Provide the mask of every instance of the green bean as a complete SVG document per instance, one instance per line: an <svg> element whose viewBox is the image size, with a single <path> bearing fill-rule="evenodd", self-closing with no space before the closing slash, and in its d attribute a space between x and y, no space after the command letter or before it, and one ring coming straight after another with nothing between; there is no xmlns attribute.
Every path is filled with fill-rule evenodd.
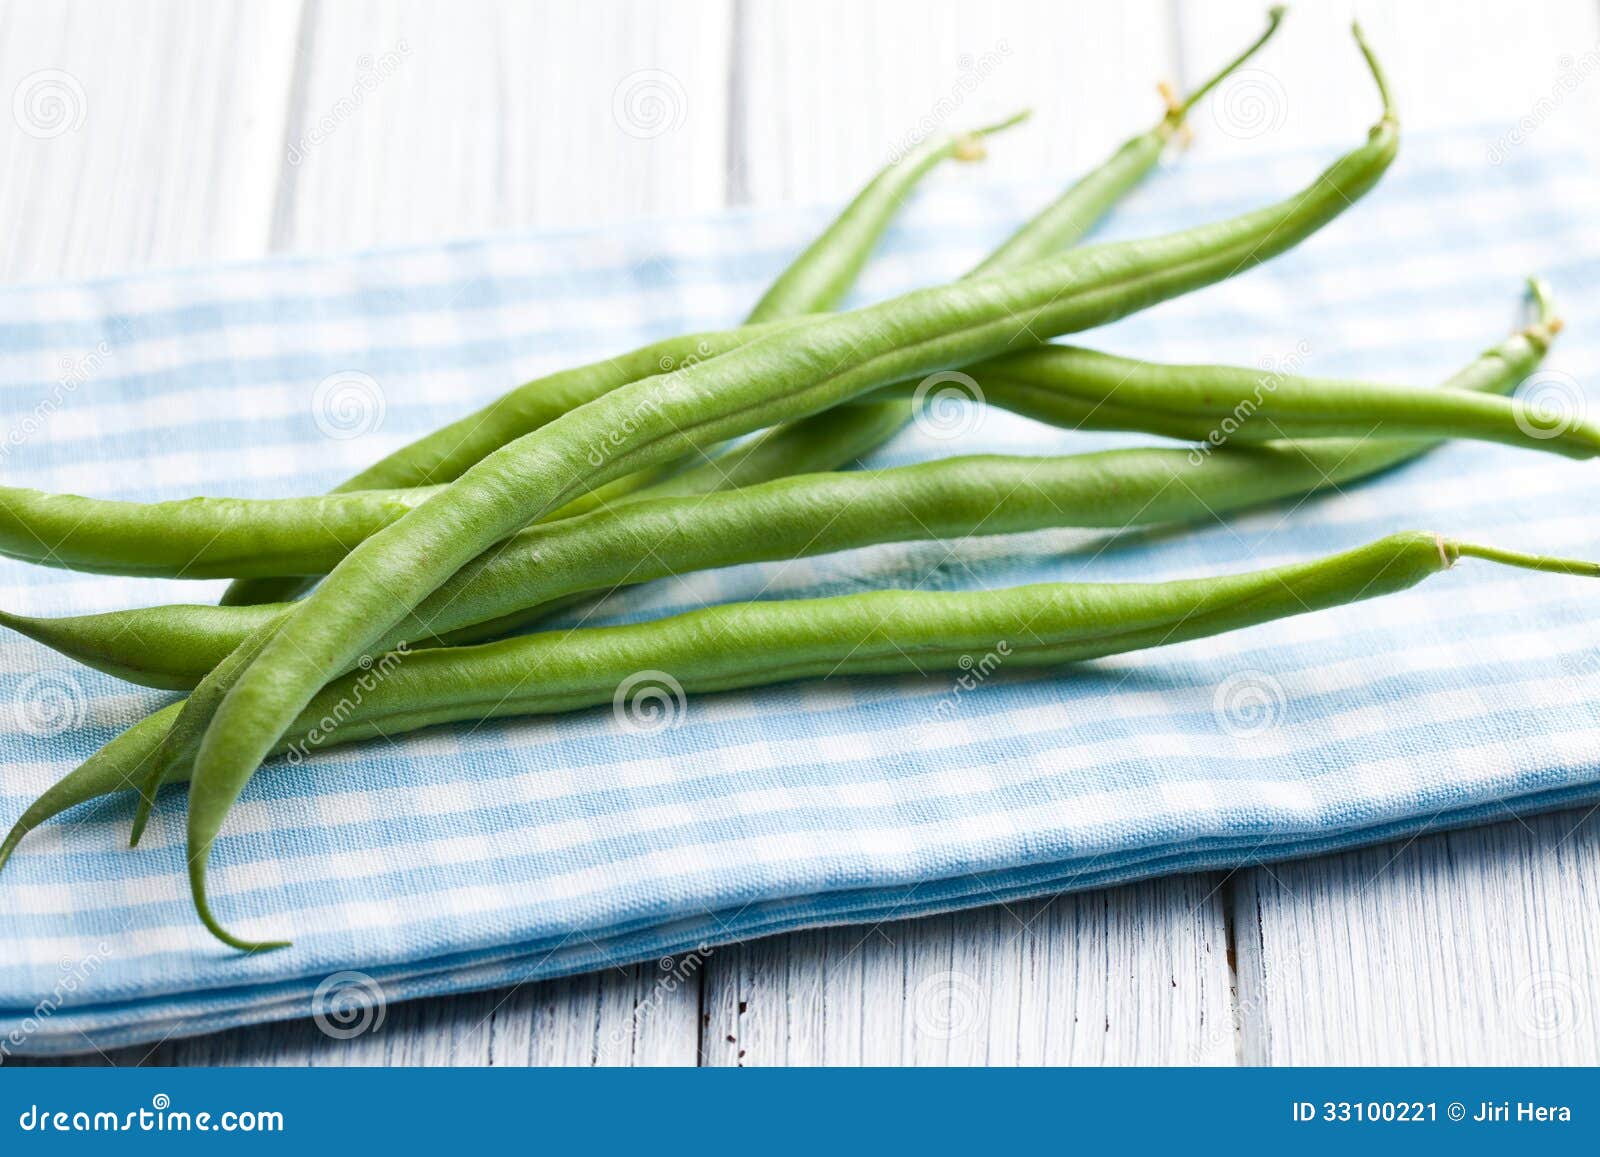
<svg viewBox="0 0 1600 1157"><path fill-rule="evenodd" d="M977 266L973 272L979 275L1028 264L1078 242L1119 201L1148 175L1195 105L1271 40L1286 10L1278 5L1268 11L1268 27L1252 44L1179 103L1174 101L1156 126L1127 140L1108 160L1082 178Z"/></svg>
<svg viewBox="0 0 1600 1157"><path fill-rule="evenodd" d="M834 310L852 287L871 252L913 186L945 160L974 161L984 156L981 138L1024 121L1029 114L1023 111L999 123L966 133L929 138L895 160L866 185L830 225L770 287L746 317L747 324L771 321Z"/></svg>
<svg viewBox="0 0 1600 1157"><path fill-rule="evenodd" d="M570 596L721 566L800 557L890 541L1005 533L1059 526L1118 528L1203 518L1365 477L1423 452L1432 441L1370 438L1275 443L1219 450L1206 460L1191 450L1157 448L1107 451L1063 457L964 457L849 475L798 476L726 491L704 501L665 497L524 529L471 562L436 591L378 649L409 643L477 641L524 625ZM0 614L0 622L91 666L148 686L191 688L240 643L288 609L283 606L221 607L165 606L49 620ZM1438 387L1443 391L1507 392L1538 366L1559 324L1546 304L1535 323L1488 350ZM818 444L835 446L826 428L818 427ZM705 493L686 486L685 497Z"/></svg>
<svg viewBox="0 0 1600 1157"><path fill-rule="evenodd" d="M641 670L667 671L686 694L710 693L802 679L967 669L988 655L1016 668L1048 667L1202 638L1405 590L1467 557L1552 573L1600 577L1600 565L1482 547L1420 532L1404 532L1322 559L1214 578L1148 583L1053 583L982 592L885 591L809 600L718 605L650 623L537 634L471 647L419 650L321 688L271 749L297 764L318 748L455 721L560 712L614 702L622 682ZM141 721L48 791L20 817L0 847L1 866L28 831L71 806L125 789L138 780L177 704Z"/></svg>
<svg viewBox="0 0 1600 1157"><path fill-rule="evenodd" d="M87 572L203 579L240 576L321 575L338 563L351 547L438 492L441 487L355 493L323 497L265 500L194 498L174 502L140 503L97 499L0 486L0 554L38 564Z"/></svg>
<svg viewBox="0 0 1600 1157"><path fill-rule="evenodd" d="M1144 431L1202 443L1201 455L1226 442L1266 442L1287 439L1368 436L1391 438L1454 438L1482 440L1586 460L1600 453L1600 425L1575 419L1551 423L1518 400L1466 392L1302 377L1222 366L1174 366L1130 360L1076 347L1052 346L968 367L987 400L1012 411L1065 428ZM904 393L912 383L900 383L891 390Z"/></svg>
<svg viewBox="0 0 1600 1157"><path fill-rule="evenodd" d="M278 603L230 606L179 604L61 617L22 616L0 611L0 624L97 670L137 684L169 690L190 689L257 628L276 622L289 604Z"/></svg>
<svg viewBox="0 0 1600 1157"><path fill-rule="evenodd" d="M823 410L894 382L1003 353L1020 338L1034 340L1099 325L1222 279L1286 250L1343 211L1375 184L1396 154L1399 127L1385 78L1356 29L1385 107L1365 142L1326 169L1311 187L1277 204L1237 218L1156 239L1090 247L1012 272L908 294L880 305L803 323L682 371L625 385L485 457L448 488L357 546L276 628L269 642L233 682L213 716L197 755L189 796L190 884L196 908L214 935L229 937L205 903L205 863L221 823L253 771L321 686L348 666L469 560L519 527L594 486L748 431Z"/></svg>

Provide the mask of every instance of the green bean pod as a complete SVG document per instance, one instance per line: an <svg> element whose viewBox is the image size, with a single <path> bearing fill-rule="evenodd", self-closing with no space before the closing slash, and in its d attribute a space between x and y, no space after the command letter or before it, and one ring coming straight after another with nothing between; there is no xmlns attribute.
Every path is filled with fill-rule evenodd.
<svg viewBox="0 0 1600 1157"><path fill-rule="evenodd" d="M1404 532L1322 559L1214 578L1148 583L1057 583L982 592L885 591L809 600L718 605L656 622L538 634L476 646L412 651L322 688L272 748L295 764L324 747L456 721L554 713L615 702L625 681L642 670L666 672L686 694L711 693L802 679L965 670L980 661L1018 669L1054 666L1202 638L1404 590L1468 557L1554 573L1600 577L1600 565L1475 546L1420 532ZM1 866L31 828L75 805L136 784L178 707L174 705L138 723L49 790L19 818L0 847Z"/></svg>
<svg viewBox="0 0 1600 1157"><path fill-rule="evenodd" d="M777 278L747 316L747 325L834 310L852 287L871 252L912 188L929 172L946 160L973 161L984 157L982 138L1020 123L1030 114L1021 112L999 123L963 133L936 136L921 142L876 175L817 239Z"/></svg>
<svg viewBox="0 0 1600 1157"><path fill-rule="evenodd" d="M204 579L243 576L321 575L334 566L357 544L439 491L438 487L287 499L194 498L171 502L143 503L98 499L0 486L0 554L36 564L96 573Z"/></svg>
<svg viewBox="0 0 1600 1157"><path fill-rule="evenodd" d="M1173 136L1181 130L1194 106L1253 56L1273 37L1286 11L1282 5L1268 10L1268 26L1258 39L1180 102L1174 102L1152 129L1127 139L1108 159L1068 188L1060 197L1012 236L972 271L977 276L1039 261L1080 241L1114 205L1141 183L1159 160Z"/></svg>
<svg viewBox="0 0 1600 1157"><path fill-rule="evenodd" d="M1302 377L1222 366L1178 366L1134 361L1076 347L1050 346L968 368L986 399L1007 409L1063 428L1143 431L1204 444L1196 453L1209 453L1225 443L1351 437L1472 439L1588 460L1600 452L1600 425L1567 415L1552 421L1516 399L1457 391ZM902 393L912 385L905 382L894 389Z"/></svg>

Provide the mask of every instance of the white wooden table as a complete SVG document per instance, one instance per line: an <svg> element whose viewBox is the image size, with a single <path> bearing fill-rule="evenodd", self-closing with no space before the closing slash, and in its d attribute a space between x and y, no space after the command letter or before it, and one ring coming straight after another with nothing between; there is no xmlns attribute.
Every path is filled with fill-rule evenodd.
<svg viewBox="0 0 1600 1157"><path fill-rule="evenodd" d="M0 4L0 84L16 115L0 122L0 218L8 223L0 274L14 281L71 277L288 251L321 251L749 204L839 201L931 110L960 93L962 123L1031 105L1039 121L1026 150L998 150L994 163L1070 176L1156 112L1152 81L1197 79L1261 27L1263 0L1004 0L585 1L151 0L119 4L6 0ZM113 1063L259 1064L1458 1063L1600 1062L1600 826L1586 814L1566 813L1227 875L1193 875L932 919L789 935L719 950L704 958L387 1008L381 1029L349 1041L327 1040L308 1019L117 1053ZM1513 118L1556 90L1562 72L1583 74L1548 117L1593 128L1600 103L1598 0L1548 0L1527 5L1427 2L1375 5L1362 15L1394 75L1409 129ZM1326 95L1348 90L1347 3L1303 0L1231 112L1197 119L1197 149L1212 153L1344 140L1366 114Z"/></svg>

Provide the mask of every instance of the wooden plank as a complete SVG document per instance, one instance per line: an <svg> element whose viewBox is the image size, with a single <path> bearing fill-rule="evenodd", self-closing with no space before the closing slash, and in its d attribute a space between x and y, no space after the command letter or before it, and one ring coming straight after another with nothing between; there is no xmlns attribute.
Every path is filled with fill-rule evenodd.
<svg viewBox="0 0 1600 1157"><path fill-rule="evenodd" d="M741 7L739 82L744 195L755 204L831 202L848 195L897 151L933 131L982 124L1026 107L1034 109L1033 123L993 151L984 176L1022 179L1070 175L1101 159L1114 145L1161 114L1155 84L1176 70L1167 4L1156 0L1111 5L1020 0L973 4L952 0L893 0L865 5L842 0L752 5Z"/></svg>
<svg viewBox="0 0 1600 1157"><path fill-rule="evenodd" d="M0 6L0 91L7 113L0 121L0 217L14 224L0 258L0 275L9 280L54 279L261 254L267 249L299 5L264 0L223 4L197 0L147 0L111 5L75 0L45 5L8 0Z"/></svg>
<svg viewBox="0 0 1600 1157"><path fill-rule="evenodd" d="M1600 1052L1600 827L1592 812L1569 811L1240 873L1234 891L1244 1061L1275 1064L1596 1064Z"/></svg>
<svg viewBox="0 0 1600 1157"><path fill-rule="evenodd" d="M1235 1036L1224 915L1218 876L1190 875L932 918L812 931L756 941L718 952L707 964L701 1058L706 1065L973 1065L1233 1063Z"/></svg>
<svg viewBox="0 0 1600 1157"><path fill-rule="evenodd" d="M284 175L292 189L277 223L277 239L283 247L310 251L440 239L499 230L598 222L628 216L713 210L725 204L730 0L701 0L664 7L644 0L465 5L439 0L403 3L363 2L313 5Z"/></svg>

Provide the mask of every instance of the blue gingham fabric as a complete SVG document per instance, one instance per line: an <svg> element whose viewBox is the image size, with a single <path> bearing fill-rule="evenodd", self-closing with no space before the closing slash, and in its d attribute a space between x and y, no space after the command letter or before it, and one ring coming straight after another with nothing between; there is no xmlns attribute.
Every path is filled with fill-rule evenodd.
<svg viewBox="0 0 1600 1157"><path fill-rule="evenodd" d="M611 708L448 729L324 752L295 769L274 764L248 787L213 856L213 903L236 932L293 934L293 949L244 958L215 943L192 916L183 874L182 793L165 794L140 851L123 847L133 804L126 798L86 806L32 834L0 877L0 1043L6 1053L82 1051L309 1013L314 990L335 972L360 970L391 1000L510 984L803 926L895 918L1181 871L1263 862L1600 799L1600 589L1584 580L1467 563L1409 593L1224 636L1051 672L995 671L969 690L950 674L795 685L697 698L657 732L620 728ZM311 493L526 378L679 332L732 324L830 209L728 215L325 259L290 260L0 291L0 454L8 484L138 499ZM1411 139L1381 189L1317 238L1263 268L1091 335L1099 347L1161 360L1226 361L1414 383L1436 383L1517 324L1523 275L1538 270L1554 281L1570 322L1535 389L1581 407L1600 346L1600 233L1591 226L1597 192L1581 154L1532 142L1490 161L1490 135ZM830 595L877 587L974 588L1050 580L1153 580L1252 569L1340 550L1397 529L1427 529L1518 549L1600 557L1595 466L1506 448L1457 443L1373 482L1172 532L1038 534L894 547L688 576L622 593L588 613L595 624L656 617L714 601ZM126 685L10 634L0 641L0 819L5 823L104 741L172 696ZM862 301L957 275L1055 191L1056 182L1000 188L969 169L938 174L900 221L861 284ZM1240 211L1300 185L1330 157L1326 151L1205 164L1179 161L1128 201L1104 235L1145 235ZM222 585L88 576L3 562L0 595L7 610L48 616L217 597ZM881 466L964 452L1063 453L1154 439L1061 432L977 408L957 424L912 426L872 459Z"/></svg>

